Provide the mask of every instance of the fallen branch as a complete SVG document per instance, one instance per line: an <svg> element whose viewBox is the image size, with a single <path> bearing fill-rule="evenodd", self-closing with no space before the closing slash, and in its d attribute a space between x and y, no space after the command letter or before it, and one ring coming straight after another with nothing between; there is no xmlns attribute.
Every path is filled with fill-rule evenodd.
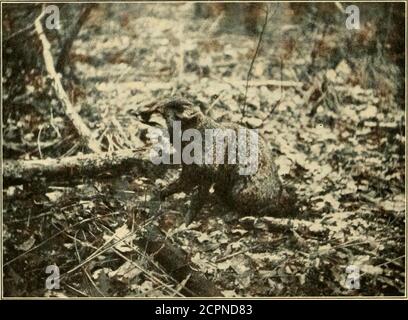
<svg viewBox="0 0 408 320"><path fill-rule="evenodd" d="M265 229L271 232L280 232L295 231L302 235L309 236L325 236L330 232L330 227L322 225L320 221L310 221L298 219L280 218L276 218L268 216L259 218L251 217L244 217L240 219L240 222L247 227L253 227L257 229Z"/></svg>
<svg viewBox="0 0 408 320"><path fill-rule="evenodd" d="M248 87L270 86L283 87L300 87L304 84L301 82L293 81L273 80L253 80L248 82ZM245 86L247 82L243 81L229 81L227 82L231 84L234 86L238 87Z"/></svg>
<svg viewBox="0 0 408 320"><path fill-rule="evenodd" d="M135 169L147 176L158 177L162 175L166 169L172 166L154 165L150 159L150 150L143 148L134 150L125 150L87 155L80 155L58 159L24 160L6 160L3 164L3 182L5 186L33 182L34 179L43 178L54 180L59 180L71 177L93 177L99 174L112 171L115 176L122 172L129 172Z"/></svg>
<svg viewBox="0 0 408 320"><path fill-rule="evenodd" d="M158 262L173 278L180 282L184 282L184 288L180 291L185 295L190 296L211 297L216 296L221 297L223 296L217 287L201 273L193 269L190 264L187 253L183 250L170 242L170 240L162 233L158 227L153 225L149 226L144 234L138 242L139 247L146 251L146 253L151 254L154 260Z"/></svg>
<svg viewBox="0 0 408 320"><path fill-rule="evenodd" d="M42 24L42 19L45 13L44 10L37 18L34 23L35 29L42 44L42 50L45 66L49 76L52 80L52 85L56 95L60 101L64 109L65 114L70 120L86 146L94 152L101 152L100 145L93 136L92 133L75 110L69 99L67 94L62 85L60 75L56 71L54 61L51 52L50 53L51 46L44 32Z"/></svg>

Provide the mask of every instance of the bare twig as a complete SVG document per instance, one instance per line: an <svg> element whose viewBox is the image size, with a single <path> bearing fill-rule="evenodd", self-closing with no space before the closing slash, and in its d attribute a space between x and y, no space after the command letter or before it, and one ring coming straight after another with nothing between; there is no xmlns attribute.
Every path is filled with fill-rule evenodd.
<svg viewBox="0 0 408 320"><path fill-rule="evenodd" d="M243 81L224 81L228 83L237 87L238 87L244 84L248 87L270 86L287 87L300 87L303 85L302 82L293 81L287 80L288 81L278 80L268 79L266 80L255 80L244 83Z"/></svg>
<svg viewBox="0 0 408 320"><path fill-rule="evenodd" d="M38 150L40 158L41 159L43 158L41 148L41 134L43 129L43 125L42 124L39 128L38 136L37 138Z"/></svg>
<svg viewBox="0 0 408 320"><path fill-rule="evenodd" d="M69 118L87 147L94 152L100 152L101 150L100 146L92 135L92 133L75 110L67 94L62 85L60 75L56 71L53 57L50 51L51 46L44 32L42 24L42 19L45 14L44 10L36 19L34 25L35 25L35 29L42 44L43 50L42 50L45 66L49 76L52 80L52 85L56 95L60 101L68 118Z"/></svg>
<svg viewBox="0 0 408 320"><path fill-rule="evenodd" d="M222 96L223 95L223 91L221 92L220 92L218 96L211 104L207 109L205 112L207 114L211 113L210 112L213 108L218 102Z"/></svg>
<svg viewBox="0 0 408 320"><path fill-rule="evenodd" d="M34 23L32 23L30 24L24 28L19 30L15 32L5 39L4 38L4 43L6 43L15 38L21 35L21 34L28 33L31 35L32 32L33 34L34 28Z"/></svg>
<svg viewBox="0 0 408 320"><path fill-rule="evenodd" d="M216 260L215 262L218 263L225 261L233 257L247 252L251 250L255 249L261 245L259 244L258 244L251 247L246 248L237 252L235 252L226 256L224 256Z"/></svg>
<svg viewBox="0 0 408 320"><path fill-rule="evenodd" d="M246 104L248 88L248 85L250 78L253 66L259 50L260 49L260 45L262 41L263 35L267 25L268 19L269 9L268 5L266 5L265 18L263 26L260 34L259 37L256 49L253 57L251 61L250 67L248 71L246 82L245 94L244 98L244 102L242 110L242 117L245 117L246 109Z"/></svg>

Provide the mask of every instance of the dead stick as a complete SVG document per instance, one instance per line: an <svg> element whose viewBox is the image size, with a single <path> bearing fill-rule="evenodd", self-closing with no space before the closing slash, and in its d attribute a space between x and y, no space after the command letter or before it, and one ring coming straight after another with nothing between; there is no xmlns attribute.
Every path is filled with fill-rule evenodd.
<svg viewBox="0 0 408 320"><path fill-rule="evenodd" d="M135 169L146 176L157 177L164 173L167 168L176 167L173 165L156 165L151 162L150 155L150 150L144 148L132 150L124 150L113 152L106 152L97 154L73 156L57 159L52 158L37 160L7 160L3 162L3 181L5 186L32 182L36 179L41 177L51 180L61 180L65 178L80 177L93 177L99 174L112 172L116 176L122 172L130 172Z"/></svg>
<svg viewBox="0 0 408 320"><path fill-rule="evenodd" d="M49 76L52 80L52 85L56 95L60 101L64 109L65 113L72 123L80 136L84 141L85 145L94 152L101 152L100 145L93 136L92 133L75 110L69 99L67 94L62 85L60 75L56 72L53 58L51 52L50 53L51 46L45 34L41 21L45 13L44 10L37 18L34 23L35 29L42 44L42 50L45 66Z"/></svg>
<svg viewBox="0 0 408 320"><path fill-rule="evenodd" d="M187 253L176 245L172 244L170 240L164 235L158 227L150 225L138 242L139 248L145 248L147 254L151 254L154 259L175 279L181 282L186 279L185 288L180 291L187 296L192 296L211 297L215 296L222 297L222 294L216 286L200 272L193 269L190 265L191 263Z"/></svg>

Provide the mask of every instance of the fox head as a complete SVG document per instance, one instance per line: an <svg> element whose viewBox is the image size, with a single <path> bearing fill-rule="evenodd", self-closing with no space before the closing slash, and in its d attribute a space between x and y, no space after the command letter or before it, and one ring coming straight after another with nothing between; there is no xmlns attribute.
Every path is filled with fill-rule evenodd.
<svg viewBox="0 0 408 320"><path fill-rule="evenodd" d="M178 99L173 99L169 101L162 103L159 107L159 111L163 116L166 120L167 126L172 129L174 121L180 121L183 128L183 130L193 126L203 115L199 107L193 104L189 101L185 99L182 98Z"/></svg>
<svg viewBox="0 0 408 320"><path fill-rule="evenodd" d="M173 128L174 121L179 121L183 129L184 130L192 127L204 116L200 108L184 98L170 98L151 105L149 105L147 109L140 112L141 117L145 120L150 118L151 114L156 113L160 113L164 118L169 129Z"/></svg>

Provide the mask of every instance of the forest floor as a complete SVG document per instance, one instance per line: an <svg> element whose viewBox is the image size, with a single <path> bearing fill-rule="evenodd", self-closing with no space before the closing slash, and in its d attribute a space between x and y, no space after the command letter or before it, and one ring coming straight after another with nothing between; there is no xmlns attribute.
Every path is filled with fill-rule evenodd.
<svg viewBox="0 0 408 320"><path fill-rule="evenodd" d="M258 38L254 36L213 32L215 21L191 19L189 6L153 6L147 17L135 10L121 10L120 5L110 8L102 7L94 11L76 40L71 54L76 76L81 82L76 105L81 105L80 115L110 151L149 145L145 127L131 113L146 103L175 94L183 94L204 108L216 121L239 122L259 130L271 147L282 180L293 185L305 204L299 216L279 228L271 217L238 216L233 212L222 213L216 206L208 205L189 227L182 223L190 195L176 194L160 204L164 214L154 221L172 242L187 251L194 267L220 288L225 296L284 296L405 295L405 108L389 94L385 94L355 76L365 68L384 64L374 60L365 63L345 56L322 66L314 65L315 74L307 76L306 70L313 62L311 56L315 34L308 34L291 25L268 26L259 54L255 61L248 89L246 118L240 118L248 70ZM176 176L177 171L171 171L156 180L130 174L117 177L113 171L109 179L74 179L68 181L8 187L3 194L4 287L6 296L54 296L55 292L44 290L45 266L56 263L61 271L62 287L57 296L171 296L177 285L162 268L147 258L133 243L137 233L112 247L111 242L143 227L147 216L158 208L152 198L153 190ZM35 142L41 129L43 140L57 139L59 143L41 151L43 156L67 156L81 152L62 115L38 114L34 111L19 118L9 117L4 141L13 140L13 134ZM351 265L360 275L359 288L351 289L346 285ZM41 158L36 147L18 158ZM334 46L341 46L341 36L330 35ZM396 74L396 67L387 63L387 74ZM291 81L281 86L266 81L272 80ZM293 50L290 38L302 43ZM43 126L51 117L53 126ZM154 121L164 126L164 121L158 117ZM380 70L374 76L384 77Z"/></svg>

